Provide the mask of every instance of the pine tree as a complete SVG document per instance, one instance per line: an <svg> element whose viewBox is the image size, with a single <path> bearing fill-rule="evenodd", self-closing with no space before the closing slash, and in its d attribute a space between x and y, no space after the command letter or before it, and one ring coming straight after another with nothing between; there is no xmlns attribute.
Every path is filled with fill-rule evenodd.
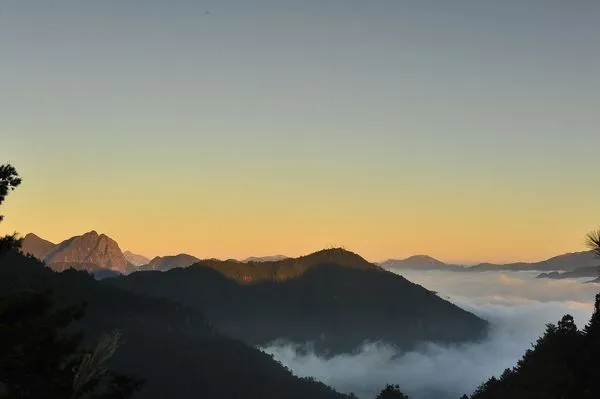
<svg viewBox="0 0 600 399"><path fill-rule="evenodd" d="M0 205L3 203L8 193L20 185L22 181L14 167L9 164L0 165ZM5 235L4 237L0 237L0 255L15 248L19 248L21 244L21 241L15 232L11 235ZM0 223L3 219L3 215L0 215Z"/></svg>

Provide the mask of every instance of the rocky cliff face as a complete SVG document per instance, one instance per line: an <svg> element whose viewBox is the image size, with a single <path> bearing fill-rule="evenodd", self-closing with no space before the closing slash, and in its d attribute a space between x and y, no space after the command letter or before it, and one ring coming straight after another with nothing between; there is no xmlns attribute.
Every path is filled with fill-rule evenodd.
<svg viewBox="0 0 600 399"><path fill-rule="evenodd" d="M80 264L95 264L102 268L125 272L128 266L128 262L124 256L116 241L103 234L98 234L95 230L79 236L73 237L61 243L51 252L43 258L50 267L54 263L61 263L70 262Z"/></svg>

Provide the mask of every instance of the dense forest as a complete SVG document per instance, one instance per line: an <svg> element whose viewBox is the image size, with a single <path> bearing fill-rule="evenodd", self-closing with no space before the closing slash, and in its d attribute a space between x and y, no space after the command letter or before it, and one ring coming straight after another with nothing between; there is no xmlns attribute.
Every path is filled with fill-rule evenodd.
<svg viewBox="0 0 600 399"><path fill-rule="evenodd" d="M318 353L325 356L351 352L359 348L366 341L384 341L403 349L411 348L423 341L447 342L461 342L483 338L487 330L487 322L439 297L434 293L397 275L371 264L356 254L340 249L329 249L297 259L244 265L233 262L203 261L189 267L174 269L167 272L139 272L103 281L103 283L141 294L167 298L190 306L204 313L222 331L251 345L264 345L279 339L301 344L310 342ZM251 283L242 283L244 276L260 281Z"/></svg>

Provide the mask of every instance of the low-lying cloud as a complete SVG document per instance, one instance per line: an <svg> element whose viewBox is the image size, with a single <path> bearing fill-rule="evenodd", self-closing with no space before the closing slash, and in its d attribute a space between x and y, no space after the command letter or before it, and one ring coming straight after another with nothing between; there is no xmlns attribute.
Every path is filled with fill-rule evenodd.
<svg viewBox="0 0 600 399"><path fill-rule="evenodd" d="M584 284L580 281L535 279L535 273L519 272L494 272L478 273L428 272L411 271L403 274L410 280L437 291L440 296L491 322L490 336L483 342L448 346L442 346L430 343L410 352L400 353L390 346L379 344L366 344L358 354L338 356L326 360L309 352L299 351L292 345L278 343L263 349L300 376L311 376L344 392L353 392L361 398L370 399L388 383L396 383L413 399L434 399L458 398L465 393L471 393L483 382L493 375L500 375L505 368L510 368L543 332L547 323L556 322L566 313L571 314L580 328L586 324L592 312L594 295L600 290L600 284Z"/></svg>

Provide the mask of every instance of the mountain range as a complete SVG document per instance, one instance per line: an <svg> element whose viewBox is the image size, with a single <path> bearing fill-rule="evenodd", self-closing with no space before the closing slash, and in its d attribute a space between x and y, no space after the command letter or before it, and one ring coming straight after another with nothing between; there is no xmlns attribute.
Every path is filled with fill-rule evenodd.
<svg viewBox="0 0 600 399"><path fill-rule="evenodd" d="M445 263L431 257L424 255L419 255L400 260L394 259L387 260L378 264L389 270L445 270L461 272L509 271L541 271L545 272L560 271L566 271L570 272L581 268L581 273L586 267L588 271L595 267L600 266L600 261L593 251L584 251L564 254L541 261L528 263L526 262L520 262L504 264L482 263L472 266L465 266Z"/></svg>
<svg viewBox="0 0 600 399"><path fill-rule="evenodd" d="M55 244L32 233L27 234L24 238L22 247L23 253L29 253L43 261L50 267L59 271L71 268L89 271L98 277L110 277L120 274L128 274L135 271L167 271L174 268L183 268L202 261L198 258L188 254L161 256L150 259L129 251L122 252L117 242L104 234L99 234L94 230ZM558 278L591 277L597 276L596 267L600 265L600 261L591 250L564 254L537 262L520 262L504 264L482 263L472 266L445 263L427 255L417 255L404 259L390 259L376 264L387 270L442 270L460 272L474 272L507 270L518 271L541 271L540 278ZM294 268L288 266L297 263L294 259L283 255L250 257L241 261L233 260L221 261L216 259L204 260L205 264L219 264L220 270L228 270L228 276L234 277L241 282L255 281L257 277L276 273L276 269L282 265L289 265L284 268L288 274ZM246 270L252 270L252 276L246 276Z"/></svg>
<svg viewBox="0 0 600 399"><path fill-rule="evenodd" d="M600 266L589 266L587 267L582 267L576 268L570 271L559 272L557 271L548 272L540 273L536 278L562 279L583 278L594 278L600 276Z"/></svg>
<svg viewBox="0 0 600 399"><path fill-rule="evenodd" d="M160 256L154 257L151 261L144 265L141 265L137 270L144 271L166 271L175 268L182 267L186 267L191 265L201 260L191 255L185 254L179 254L177 255L160 257Z"/></svg>
<svg viewBox="0 0 600 399"><path fill-rule="evenodd" d="M422 342L457 343L482 339L486 334L489 323L441 298L425 288L367 261L355 253L338 248L319 251L302 257L248 264L235 261L203 260L187 268L178 268L165 272L136 272L126 276L104 280L103 284L109 285L138 294L168 299L188 306L205 314L220 331L253 346L264 346L278 340L299 344L310 344L317 353L326 356L352 352L359 349L363 343L381 341L403 349L412 348Z"/></svg>
<svg viewBox="0 0 600 399"><path fill-rule="evenodd" d="M48 267L32 256L28 257L15 252L0 255L0 296L4 297L23 292L52 292L57 309L86 303L85 316L75 327L84 334L86 344L92 345L104 334L118 329L123 335L124 339L109 362L112 369L141 378L145 381L143 390L133 399L192 398L271 399L287 398L294 399L314 398L319 399L352 399L313 379L297 377L270 356L235 339L229 338L215 328L211 322L202 313L182 304L163 298L156 298L135 294L95 280L86 272L70 269L59 273Z"/></svg>

